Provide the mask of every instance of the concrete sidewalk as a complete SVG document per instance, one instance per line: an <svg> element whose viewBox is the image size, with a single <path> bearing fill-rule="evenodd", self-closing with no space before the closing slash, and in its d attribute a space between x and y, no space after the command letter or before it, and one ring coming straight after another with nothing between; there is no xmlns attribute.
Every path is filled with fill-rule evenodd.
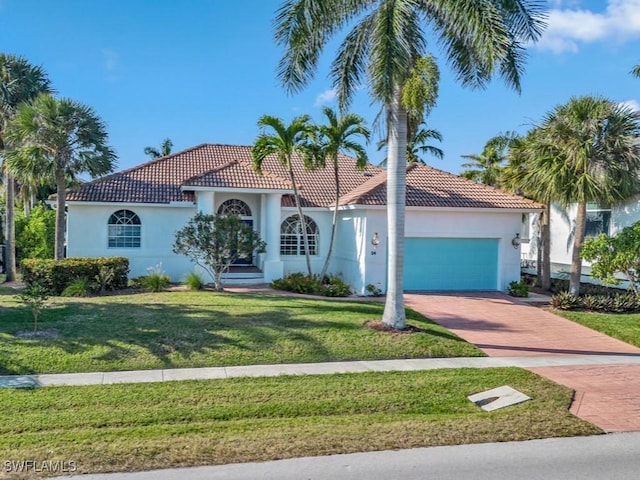
<svg viewBox="0 0 640 480"><path fill-rule="evenodd" d="M85 385L99 385L129 383L140 383L206 379L292 375L319 375L328 374L396 371L414 371L438 369L516 367L533 369L580 366L603 367L615 365L634 365L640 368L640 355L626 354L613 354L611 355L586 355L503 357L470 357L358 361L293 364L258 365L200 368L189 368L81 373L0 376L0 383L13 383L33 381L40 386Z"/></svg>

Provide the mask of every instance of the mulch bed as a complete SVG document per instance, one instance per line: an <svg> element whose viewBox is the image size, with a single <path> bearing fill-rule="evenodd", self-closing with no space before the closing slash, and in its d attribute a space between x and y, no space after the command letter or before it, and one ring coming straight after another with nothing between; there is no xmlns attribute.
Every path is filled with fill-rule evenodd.
<svg viewBox="0 0 640 480"><path fill-rule="evenodd" d="M377 320L369 320L364 323L364 326L371 329L379 332L386 333L394 335L409 334L420 333L424 333L427 331L425 329L410 324L406 324L405 328L401 330L393 328L381 321Z"/></svg>

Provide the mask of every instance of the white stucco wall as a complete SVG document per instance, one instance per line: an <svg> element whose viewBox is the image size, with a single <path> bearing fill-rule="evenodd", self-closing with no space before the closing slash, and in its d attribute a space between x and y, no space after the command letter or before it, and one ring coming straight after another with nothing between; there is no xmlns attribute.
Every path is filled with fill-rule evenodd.
<svg viewBox="0 0 640 480"><path fill-rule="evenodd" d="M192 270L190 262L184 257L175 255L172 251L175 232L184 226L189 219L196 213L195 206L172 206L114 205L81 205L71 203L68 208L67 257L127 256L130 260L130 278L147 274L147 269L162 262L162 269L174 281L180 281L185 274ZM141 248L108 248L108 222L110 215L121 209L128 209L137 214L141 221Z"/></svg>

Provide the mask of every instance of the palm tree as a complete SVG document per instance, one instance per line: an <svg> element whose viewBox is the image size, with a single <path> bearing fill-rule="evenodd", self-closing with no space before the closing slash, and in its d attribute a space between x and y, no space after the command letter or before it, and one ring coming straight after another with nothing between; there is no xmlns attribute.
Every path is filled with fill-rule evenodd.
<svg viewBox="0 0 640 480"><path fill-rule="evenodd" d="M309 115L304 115L294 118L288 126L279 118L273 116L263 115L258 122L261 132L254 143L252 150L252 157L254 169L258 172L262 172L262 165L267 156L274 154L280 163L287 169L292 185L301 228L308 274L312 275L306 224L302 209L298 188L296 183L292 161L294 156L298 155L302 157L305 166L312 168L314 161L314 151L312 143L316 128L311 124ZM274 133L266 133L268 128Z"/></svg>
<svg viewBox="0 0 640 480"><path fill-rule="evenodd" d="M4 155L11 146L7 144L4 133L8 123L13 116L16 108L20 103L31 100L41 93L52 92L50 81L41 67L32 65L23 57L8 54L0 53L0 154ZM3 161L3 167L5 191L6 218L5 225L5 270L7 282L14 281L16 274L15 239L15 222L14 218L15 198L15 186L13 177L7 171Z"/></svg>
<svg viewBox="0 0 640 480"><path fill-rule="evenodd" d="M144 148L144 153L154 159L169 155L172 151L173 143L170 138L166 138L162 143L160 149L156 149L155 147L148 146Z"/></svg>
<svg viewBox="0 0 640 480"><path fill-rule="evenodd" d="M537 251L537 284L544 290L550 290L551 286L550 236L550 207L553 200L551 193L544 186L539 184L533 174L538 157L545 154L544 148L540 148L540 143L538 139L539 133L535 127L523 137L514 138L510 143L507 156L508 160L500 175L500 185L507 190L545 204L545 209L538 217L538 223L539 229Z"/></svg>
<svg viewBox="0 0 640 480"><path fill-rule="evenodd" d="M544 26L541 2L521 0L488 0L481 2L466 0L287 0L278 10L276 18L276 41L286 49L278 67L279 78L290 93L300 91L313 78L324 46L347 25L356 22L339 48L330 73L341 111L345 111L357 90L368 83L373 100L379 102L385 110L388 129L387 210L388 234L388 282L383 322L397 329L404 329L406 321L403 296L406 172L407 112L413 108L404 95L404 88L421 77L416 60L425 58L427 43L424 30L429 26L436 37L434 43L442 46L447 58L463 85L481 87L498 71L508 84L519 89L524 53L523 44L537 40Z"/></svg>
<svg viewBox="0 0 640 480"><path fill-rule="evenodd" d="M318 166L324 167L328 159L334 169L335 191L335 199L329 250L319 278L324 278L330 264L335 241L340 194L339 169L339 154L352 152L356 156L356 167L363 170L368 160L365 148L352 138L361 135L368 143L370 136L370 132L365 126L365 120L361 116L348 113L341 117L329 107L324 107L323 111L328 123L317 128L320 136L320 153L318 157Z"/></svg>
<svg viewBox="0 0 640 480"><path fill-rule="evenodd" d="M633 76L640 78L640 64L634 66L631 72Z"/></svg>
<svg viewBox="0 0 640 480"><path fill-rule="evenodd" d="M408 122L406 156L408 163L416 162L426 164L426 162L421 155L429 154L441 159L445 156L443 150L430 144L430 140L442 141L443 137L440 131L433 129L426 128L426 126L420 126L412 133L409 119ZM377 149L381 150L385 148L387 144L387 137L378 142ZM378 165L386 167L387 163L386 156Z"/></svg>
<svg viewBox="0 0 640 480"><path fill-rule="evenodd" d="M494 137L487 141L481 154L462 155L462 157L473 161L461 165L467 169L460 174L463 177L490 186L500 186L500 181L501 173L508 156L508 150L513 141L519 136L513 132L508 132Z"/></svg>
<svg viewBox="0 0 640 480"><path fill-rule="evenodd" d="M568 103L557 107L545 117L534 138L534 148L540 153L529 163L531 184L537 184L540 192L546 198L555 200L565 207L572 204L577 204L570 282L570 294L579 295L582 263L580 254L585 235L587 203L593 202L605 205L614 205L622 203L640 192L640 146L636 143L640 132L640 113L601 97L584 96L571 98Z"/></svg>
<svg viewBox="0 0 640 480"><path fill-rule="evenodd" d="M7 127L6 136L14 147L7 159L8 169L18 176L36 175L55 180L57 196L56 213L55 260L64 259L65 213L67 180L83 173L88 173L92 178L112 172L115 166L115 153L107 144L108 137L105 125L93 110L89 107L68 99L57 99L48 94L40 94L33 102L21 104L17 109L14 117Z"/></svg>

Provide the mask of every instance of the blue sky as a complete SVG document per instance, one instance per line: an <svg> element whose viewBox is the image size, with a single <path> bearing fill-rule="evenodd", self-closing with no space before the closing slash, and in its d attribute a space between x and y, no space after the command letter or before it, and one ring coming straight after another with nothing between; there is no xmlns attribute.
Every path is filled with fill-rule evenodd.
<svg viewBox="0 0 640 480"><path fill-rule="evenodd" d="M110 142L118 154L118 170L145 162L144 146L158 146L166 136L174 140L174 152L203 143L251 144L258 133L256 122L263 113L290 119L305 112L321 122L321 104L334 105L327 72L337 44L328 47L314 80L300 95L288 96L276 79L276 66L282 52L274 43L272 21L280 0L0 0L0 45L3 52L21 55L46 69L59 95L91 105L109 126ZM440 98L427 123L443 133L444 160L426 157L432 166L458 174L463 154L479 153L489 138L509 129L524 133L547 112L575 95L596 94L640 108L640 81L628 73L640 60L640 0L549 0L549 26L539 44L528 49L529 56L520 96L496 78L485 91L464 89L455 80L435 42L430 43L441 67ZM380 108L371 104L366 89L359 92L351 110L372 122ZM370 162L377 163L385 156L370 146Z"/></svg>

